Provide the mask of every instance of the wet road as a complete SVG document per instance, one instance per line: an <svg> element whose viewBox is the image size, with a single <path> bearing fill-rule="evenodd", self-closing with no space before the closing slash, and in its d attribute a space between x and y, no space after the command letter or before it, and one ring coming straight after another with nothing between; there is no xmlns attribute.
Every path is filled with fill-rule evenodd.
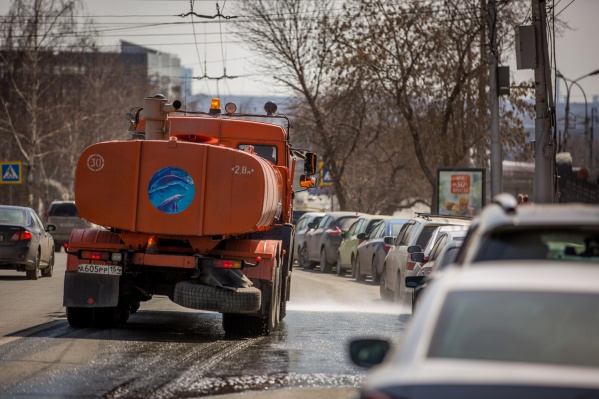
<svg viewBox="0 0 599 399"><path fill-rule="evenodd" d="M228 339L221 328L221 315L182 308L163 297L157 297L146 303L122 326L108 330L71 328L66 321L62 304L62 287L66 254L59 253L54 277L31 281L25 279L25 274L0 270L0 398L175 398L206 397L245 392L241 397L293 397L294 392L305 397L348 398L360 384L365 372L350 363L347 356L347 343L352 337L367 336L387 337L397 342L409 316L399 316L403 309L386 305L379 300L378 287L331 275L322 275L317 271L294 270L292 281L292 296L282 328L271 336L248 339Z"/></svg>

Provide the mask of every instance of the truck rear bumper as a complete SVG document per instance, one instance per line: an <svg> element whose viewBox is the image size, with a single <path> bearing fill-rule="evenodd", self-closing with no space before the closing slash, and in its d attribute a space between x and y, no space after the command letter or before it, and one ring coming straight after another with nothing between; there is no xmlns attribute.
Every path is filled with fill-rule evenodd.
<svg viewBox="0 0 599 399"><path fill-rule="evenodd" d="M260 289L253 287L230 289L199 284L192 281L183 281L176 284L173 302L185 307L201 310L215 311L222 313L254 313L259 311L261 307L261 293Z"/></svg>

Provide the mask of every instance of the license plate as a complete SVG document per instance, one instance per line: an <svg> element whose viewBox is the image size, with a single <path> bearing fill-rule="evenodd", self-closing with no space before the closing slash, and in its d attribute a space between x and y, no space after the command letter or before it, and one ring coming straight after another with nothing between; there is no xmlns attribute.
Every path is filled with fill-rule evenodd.
<svg viewBox="0 0 599 399"><path fill-rule="evenodd" d="M78 264L78 272L81 273L99 274L118 275L122 275L122 267L120 266L107 265L85 264Z"/></svg>

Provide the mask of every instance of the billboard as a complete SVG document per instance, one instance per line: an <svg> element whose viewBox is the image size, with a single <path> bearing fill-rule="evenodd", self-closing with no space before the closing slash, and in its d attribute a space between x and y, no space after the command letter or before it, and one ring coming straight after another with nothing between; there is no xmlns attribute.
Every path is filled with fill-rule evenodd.
<svg viewBox="0 0 599 399"><path fill-rule="evenodd" d="M477 168L456 168L452 169L437 169L437 196L438 200L436 213L441 214L447 214L457 216L467 216L472 217L478 215L484 206L485 170Z"/></svg>

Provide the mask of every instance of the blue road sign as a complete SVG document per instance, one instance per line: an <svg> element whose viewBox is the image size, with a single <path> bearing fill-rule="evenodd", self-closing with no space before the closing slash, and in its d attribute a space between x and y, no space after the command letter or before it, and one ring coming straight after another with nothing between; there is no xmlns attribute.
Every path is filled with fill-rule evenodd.
<svg viewBox="0 0 599 399"><path fill-rule="evenodd" d="M0 184L22 184L22 161L7 161L5 162L0 162Z"/></svg>
<svg viewBox="0 0 599 399"><path fill-rule="evenodd" d="M324 162L319 162L320 172L319 186L322 187L332 186L333 184L333 179L331 174L327 166L324 165Z"/></svg>

